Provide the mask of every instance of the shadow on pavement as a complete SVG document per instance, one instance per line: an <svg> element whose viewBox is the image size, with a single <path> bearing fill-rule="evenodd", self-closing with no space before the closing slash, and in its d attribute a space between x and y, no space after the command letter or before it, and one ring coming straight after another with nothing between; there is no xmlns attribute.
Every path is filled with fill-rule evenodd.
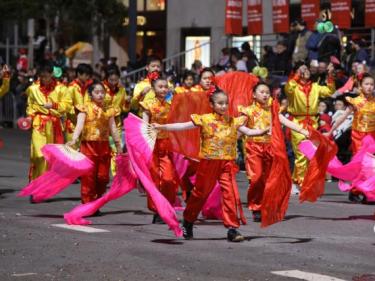
<svg viewBox="0 0 375 281"><path fill-rule="evenodd" d="M3 196L3 194L12 193L16 191L15 189L0 189L0 199L3 199L7 197Z"/></svg>
<svg viewBox="0 0 375 281"><path fill-rule="evenodd" d="M59 202L64 201L79 201L82 199L79 197L65 197L61 198L56 198L48 199L42 202L36 204L45 203Z"/></svg>
<svg viewBox="0 0 375 281"><path fill-rule="evenodd" d="M106 212L102 212L102 216L109 215L121 214L132 213L135 215L153 215L153 213L151 212L146 212L142 210L121 210L117 211L112 211Z"/></svg>
<svg viewBox="0 0 375 281"><path fill-rule="evenodd" d="M184 244L183 241L178 240L174 239L155 239L150 241L153 243L165 244L170 245L180 245Z"/></svg>
<svg viewBox="0 0 375 281"><path fill-rule="evenodd" d="M287 221L287 220L291 220L297 218L306 218L316 220L322 220L341 221L362 220L375 220L375 215L359 215L346 217L340 218L319 217L310 216L296 215L295 215L291 215L289 216L285 216L284 220Z"/></svg>

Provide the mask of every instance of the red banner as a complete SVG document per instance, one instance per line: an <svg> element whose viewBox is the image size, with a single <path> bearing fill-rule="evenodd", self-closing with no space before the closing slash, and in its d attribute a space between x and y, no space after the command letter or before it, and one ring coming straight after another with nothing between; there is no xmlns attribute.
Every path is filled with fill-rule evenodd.
<svg viewBox="0 0 375 281"><path fill-rule="evenodd" d="M301 17L307 24L308 28L312 30L314 28L315 22L318 18L319 16L320 4L320 0L302 0L301 5Z"/></svg>
<svg viewBox="0 0 375 281"><path fill-rule="evenodd" d="M236 35L241 35L242 33L242 0L226 0L226 4L225 23L225 33L229 35L233 34Z"/></svg>
<svg viewBox="0 0 375 281"><path fill-rule="evenodd" d="M287 0L272 0L273 8L273 31L276 33L285 33L289 32L289 1Z"/></svg>
<svg viewBox="0 0 375 281"><path fill-rule="evenodd" d="M375 27L375 0L366 0L365 5L365 27Z"/></svg>
<svg viewBox="0 0 375 281"><path fill-rule="evenodd" d="M347 29L351 27L351 0L331 0L332 21L334 25L338 25L339 28L343 29Z"/></svg>
<svg viewBox="0 0 375 281"><path fill-rule="evenodd" d="M248 34L255 35L257 35L262 34L263 30L262 11L262 1L260 0L248 0Z"/></svg>

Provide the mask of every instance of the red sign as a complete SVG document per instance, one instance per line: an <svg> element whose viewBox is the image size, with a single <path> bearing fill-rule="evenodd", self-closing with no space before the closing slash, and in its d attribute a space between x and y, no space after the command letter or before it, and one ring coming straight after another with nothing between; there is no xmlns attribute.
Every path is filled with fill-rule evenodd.
<svg viewBox="0 0 375 281"><path fill-rule="evenodd" d="M287 0L272 0L273 8L273 29L275 33L285 33L289 32L289 1Z"/></svg>
<svg viewBox="0 0 375 281"><path fill-rule="evenodd" d="M365 27L375 27L375 0L366 0L365 5Z"/></svg>
<svg viewBox="0 0 375 281"><path fill-rule="evenodd" d="M237 35L241 35L242 33L242 0L226 0L225 31L226 34L230 35L232 34Z"/></svg>
<svg viewBox="0 0 375 281"><path fill-rule="evenodd" d="M342 28L347 29L351 27L351 0L332 0L331 3L332 20L333 24L338 25L339 28Z"/></svg>
<svg viewBox="0 0 375 281"><path fill-rule="evenodd" d="M301 5L301 15L302 19L306 22L309 29L313 29L314 27L315 21L318 19L319 15L320 4L320 0L302 0Z"/></svg>
<svg viewBox="0 0 375 281"><path fill-rule="evenodd" d="M262 1L260 0L248 0L248 34L255 35L257 35L262 34L263 30L262 11Z"/></svg>

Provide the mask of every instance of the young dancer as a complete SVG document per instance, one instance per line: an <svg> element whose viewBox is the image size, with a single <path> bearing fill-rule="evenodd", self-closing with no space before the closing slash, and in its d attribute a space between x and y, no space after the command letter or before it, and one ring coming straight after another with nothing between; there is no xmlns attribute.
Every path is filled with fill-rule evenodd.
<svg viewBox="0 0 375 281"><path fill-rule="evenodd" d="M285 90L288 101L288 112L292 117L294 123L302 125L309 125L315 128L318 128L318 107L319 99L331 96L335 91L335 84L332 75L334 68L331 63L328 67L328 71L327 86L322 86L311 81L310 72L307 66L303 64L297 68L295 75L286 83ZM307 167L307 158L299 151L298 146L301 141L305 139L305 136L295 131L291 131L291 138L292 146L295 157L295 164L293 174L293 179L296 184L300 185L302 184Z"/></svg>
<svg viewBox="0 0 375 281"><path fill-rule="evenodd" d="M26 111L28 118L32 119L31 151L30 156L30 162L29 179L30 181L42 175L47 169L47 163L40 149L46 144L53 143L64 143L64 140L62 126L60 118L65 114L69 107L69 99L66 94L66 87L62 84L56 81L53 77L53 66L49 64L44 64L39 71L39 79L26 90L28 98Z"/></svg>
<svg viewBox="0 0 375 281"><path fill-rule="evenodd" d="M154 149L151 170L151 176L156 186L164 196L172 205L175 202L178 185L178 181L173 162L173 153L168 149L169 145L168 132L162 132L158 134ZM143 120L150 123L166 124L168 115L170 108L170 104L165 99L169 90L168 83L166 79L159 77L152 80L152 89L155 94L154 98L142 101L139 104L143 110ZM148 208L155 212L153 219L153 223L163 223L160 217L156 212L156 209L150 197L148 197Z"/></svg>
<svg viewBox="0 0 375 281"><path fill-rule="evenodd" d="M336 121L329 132L325 135L329 136L343 123L350 114L354 113L354 119L353 119L351 136L353 155L360 149L362 141L365 136L370 135L375 139L375 101L374 90L375 86L374 79L369 73L364 73L359 83L359 96L355 98L350 97L346 97L346 101L350 104L345 111ZM352 201L362 201L358 197L361 193L354 188L349 194L349 199Z"/></svg>
<svg viewBox="0 0 375 281"><path fill-rule="evenodd" d="M120 140L116 129L115 118L117 112L113 107L105 105L105 89L101 82L95 81L89 86L88 90L89 100L82 105L78 105L77 108L80 111L77 116L77 124L73 134L72 140L66 144L73 146L77 143L82 133L80 151L94 163L94 169L88 174L81 177L81 199L82 203L90 202L100 197L105 193L107 185L109 181L109 173L111 154L111 149L109 143L109 134L113 137L117 149L117 153L121 152Z"/></svg>
<svg viewBox="0 0 375 281"><path fill-rule="evenodd" d="M271 171L272 164L275 157L271 141L272 136L269 133L261 136L257 136L247 137L245 146L246 154L245 165L250 184L248 190L247 198L248 200L248 207L253 213L253 220L257 222L261 222L261 213L264 190ZM256 85L253 90L253 102L249 107L239 106L239 112L247 117L248 119L246 126L251 129L253 128L264 129L268 128L272 126L272 112L271 107L273 102L277 102L272 100L269 86L266 84L261 82ZM278 116L281 124L296 131L304 136L308 136L308 132L300 126L292 122L286 118L280 113ZM284 150L285 158L287 160L286 150Z"/></svg>
<svg viewBox="0 0 375 281"><path fill-rule="evenodd" d="M183 82L182 86L179 86L175 88L175 93L180 94L178 93L183 93L190 92L192 89L194 85L194 76L195 76L193 72L189 71L188 71L184 73L183 78Z"/></svg>
<svg viewBox="0 0 375 281"><path fill-rule="evenodd" d="M245 225L246 220L243 214L237 186L235 179L235 175L238 169L235 163L237 138L237 130L249 136L260 135L267 133L269 129L257 130L248 129L244 125L247 119L244 115L235 119L226 115L228 108L228 96L223 92L219 90L210 94L210 104L214 113L199 115L193 114L190 122L170 124L154 124L156 129L165 130L188 130L196 127L200 127L201 133L200 161L198 165L195 185L189 198L184 212L183 233L185 239L193 239L193 224L197 218L205 202L217 181L219 181L222 193L222 201L223 221L224 225L228 230L227 237L230 242L239 242L245 240L238 230L241 221Z"/></svg>

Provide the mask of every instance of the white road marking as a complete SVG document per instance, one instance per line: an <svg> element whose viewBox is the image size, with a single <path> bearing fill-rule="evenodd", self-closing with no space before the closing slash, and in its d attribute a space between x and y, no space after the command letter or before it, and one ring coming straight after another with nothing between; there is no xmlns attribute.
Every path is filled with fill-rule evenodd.
<svg viewBox="0 0 375 281"><path fill-rule="evenodd" d="M37 275L37 273L18 273L20 274L15 273L11 275L14 277L23 277L28 276Z"/></svg>
<svg viewBox="0 0 375 281"><path fill-rule="evenodd" d="M312 281L345 281L347 280L336 278L331 276L318 274L314 273L306 272L298 270L290 270L288 271L273 271L270 273L277 275L294 278L303 280Z"/></svg>
<svg viewBox="0 0 375 281"><path fill-rule="evenodd" d="M78 231L89 233L99 233L110 232L110 231L103 229L102 229L91 227L79 225L75 225L59 224L52 224L52 226L62 228Z"/></svg>

